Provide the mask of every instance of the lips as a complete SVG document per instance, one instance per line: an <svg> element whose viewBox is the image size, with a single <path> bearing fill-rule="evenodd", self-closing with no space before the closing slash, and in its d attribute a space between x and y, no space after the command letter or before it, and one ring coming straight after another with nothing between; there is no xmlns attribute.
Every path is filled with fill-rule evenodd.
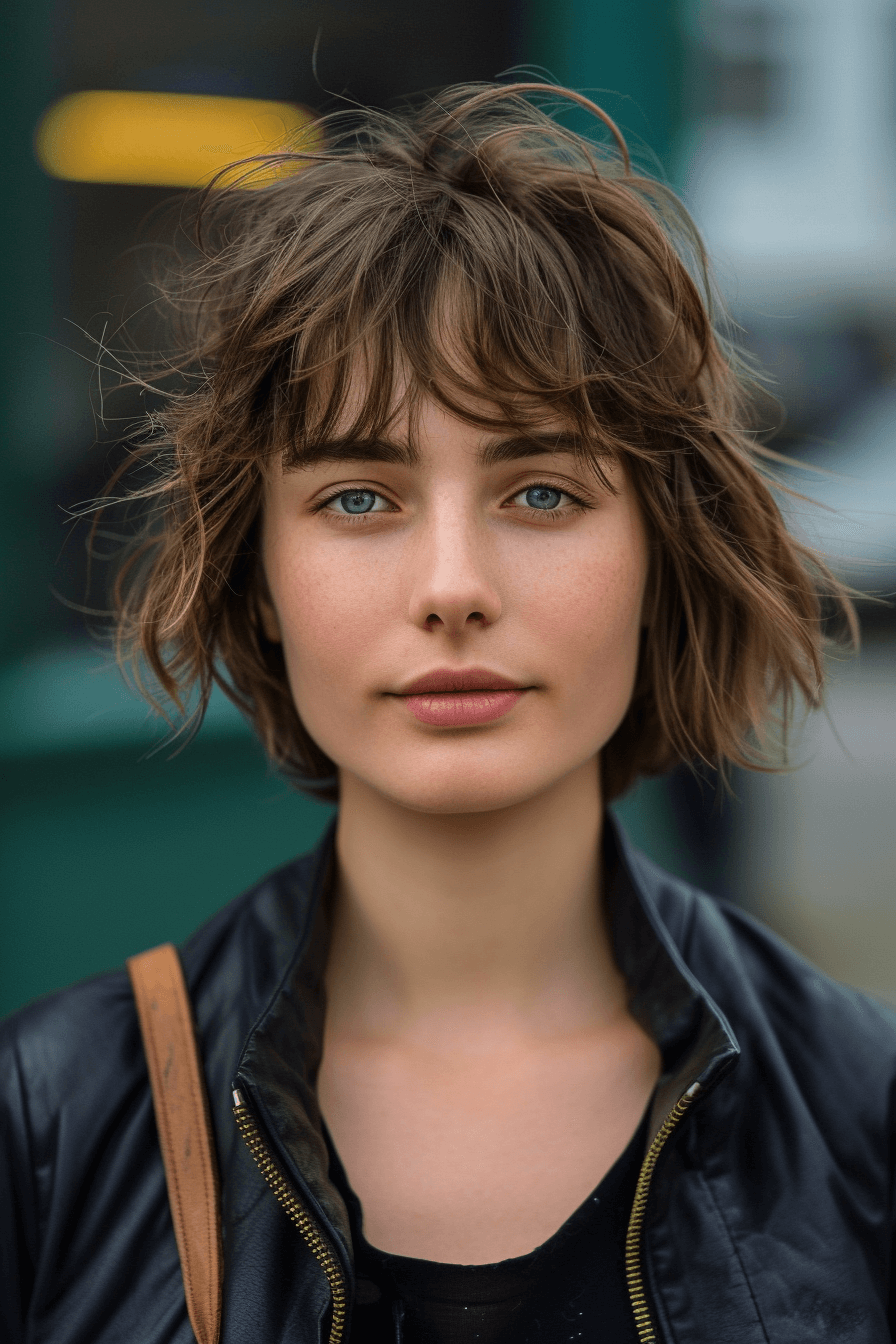
<svg viewBox="0 0 896 1344"><path fill-rule="evenodd" d="M486 669L440 669L413 680L398 696L418 721L435 726L460 727L492 722L504 716L531 688Z"/></svg>
<svg viewBox="0 0 896 1344"><path fill-rule="evenodd" d="M473 669L440 669L423 675L412 682L399 694L409 696L430 693L449 693L485 691L523 690L527 688L518 682L486 669L471 668Z"/></svg>

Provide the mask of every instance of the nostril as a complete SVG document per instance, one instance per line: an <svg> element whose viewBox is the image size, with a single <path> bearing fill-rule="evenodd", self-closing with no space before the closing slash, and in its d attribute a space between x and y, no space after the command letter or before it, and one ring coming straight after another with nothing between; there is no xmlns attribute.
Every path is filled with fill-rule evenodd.
<svg viewBox="0 0 896 1344"><path fill-rule="evenodd" d="M484 612L475 610L463 615L462 611L457 612L446 610L442 616L435 612L430 612L423 621L423 627L429 630L433 630L447 626L458 631L472 622L486 628L491 622Z"/></svg>

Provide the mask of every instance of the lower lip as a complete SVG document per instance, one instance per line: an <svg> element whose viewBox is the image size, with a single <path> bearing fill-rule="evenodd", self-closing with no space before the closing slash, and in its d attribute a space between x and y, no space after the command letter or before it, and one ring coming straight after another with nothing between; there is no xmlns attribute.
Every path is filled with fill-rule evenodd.
<svg viewBox="0 0 896 1344"><path fill-rule="evenodd" d="M403 699L413 715L421 722L435 726L458 727L488 723L501 718L526 694L522 689L506 690L430 693L406 696Z"/></svg>

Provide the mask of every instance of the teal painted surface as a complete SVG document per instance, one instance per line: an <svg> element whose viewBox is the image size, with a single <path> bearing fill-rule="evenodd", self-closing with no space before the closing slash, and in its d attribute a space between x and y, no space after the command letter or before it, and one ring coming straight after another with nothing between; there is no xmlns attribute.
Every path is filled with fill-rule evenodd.
<svg viewBox="0 0 896 1344"><path fill-rule="evenodd" d="M131 953L164 940L179 940L269 870L311 848L333 811L302 797L272 773L244 721L223 695L216 695L196 740L179 745L96 648L85 646L30 655L0 673L0 1016L44 993L121 963Z"/></svg>
<svg viewBox="0 0 896 1344"><path fill-rule="evenodd" d="M162 746L172 738L168 725L132 690L108 655L96 646L87 644L44 650L27 656L0 670L0 758L22 758L75 750L101 750L130 743L137 754ZM203 741L210 736L250 736L245 721L224 694L215 688L202 724L201 735Z"/></svg>
<svg viewBox="0 0 896 1344"><path fill-rule="evenodd" d="M529 0L525 10L523 45L525 63L538 68L601 104L622 128L641 163L671 175L681 117L682 35L678 5L658 0L556 0ZM578 131L593 126L592 119L573 115L568 122Z"/></svg>
<svg viewBox="0 0 896 1344"><path fill-rule="evenodd" d="M177 941L268 871L313 846L333 811L299 796L269 771L259 748L249 736L217 738L199 739L172 761L161 754L146 759L137 743L113 748L40 755L4 765L0 841L3 899L0 938L0 1014L8 1012L34 997L121 963L129 954L168 939Z"/></svg>
<svg viewBox="0 0 896 1344"><path fill-rule="evenodd" d="M677 875L688 878L693 868L693 856L684 852L681 837L670 806L669 786L665 777L640 781L625 797L613 804L613 810L631 842L662 867Z"/></svg>

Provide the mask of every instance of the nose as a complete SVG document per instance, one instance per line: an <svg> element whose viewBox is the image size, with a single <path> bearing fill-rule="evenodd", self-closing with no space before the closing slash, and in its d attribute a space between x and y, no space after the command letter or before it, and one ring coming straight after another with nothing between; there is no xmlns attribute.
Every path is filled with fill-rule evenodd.
<svg viewBox="0 0 896 1344"><path fill-rule="evenodd" d="M440 630L456 637L472 626L490 626L501 616L501 600L488 564L487 543L474 522L461 513L443 509L437 519L431 519L423 530L412 559L413 571L409 612L410 619L416 625L432 631Z"/></svg>

